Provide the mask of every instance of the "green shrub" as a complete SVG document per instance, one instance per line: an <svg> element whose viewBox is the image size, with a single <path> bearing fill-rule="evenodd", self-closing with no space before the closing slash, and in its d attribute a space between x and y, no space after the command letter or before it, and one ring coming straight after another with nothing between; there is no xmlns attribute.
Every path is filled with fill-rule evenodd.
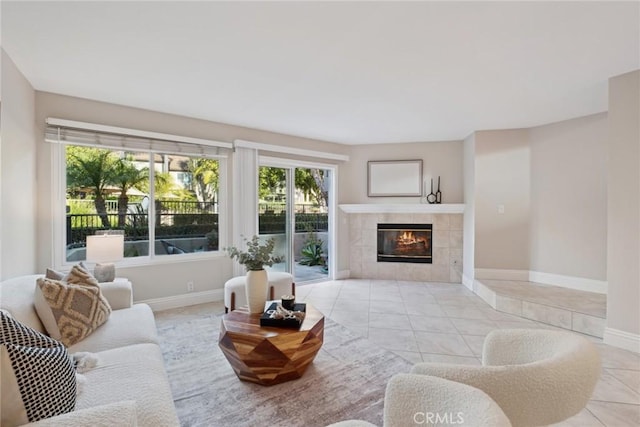
<svg viewBox="0 0 640 427"><path fill-rule="evenodd" d="M298 262L300 265L313 266L319 265L324 266L326 262L323 251L323 241L317 237L317 234L313 231L309 231L307 238L303 247L301 250L301 257Z"/></svg>
<svg viewBox="0 0 640 427"><path fill-rule="evenodd" d="M219 244L219 235L217 230L213 229L212 231L204 235L207 240L207 248L210 250L218 250Z"/></svg>
<svg viewBox="0 0 640 427"><path fill-rule="evenodd" d="M197 214L191 213L186 214L161 214L164 216L169 216L173 217L173 225L194 225L201 224L199 225L210 224L217 224L218 220L218 214L205 213Z"/></svg>

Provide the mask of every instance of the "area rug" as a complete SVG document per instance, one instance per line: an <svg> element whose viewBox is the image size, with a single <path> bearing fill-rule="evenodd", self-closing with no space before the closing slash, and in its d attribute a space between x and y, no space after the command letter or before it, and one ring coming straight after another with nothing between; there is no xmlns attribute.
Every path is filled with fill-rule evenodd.
<svg viewBox="0 0 640 427"><path fill-rule="evenodd" d="M390 377L396 374L409 371L411 364L399 356L377 346L366 339L329 319L325 319L324 345L301 379L268 387L240 381L218 347L217 342L221 316L211 315L176 322L159 327L161 345L179 419L183 426L323 426L346 419L360 419L382 426L384 390Z"/></svg>

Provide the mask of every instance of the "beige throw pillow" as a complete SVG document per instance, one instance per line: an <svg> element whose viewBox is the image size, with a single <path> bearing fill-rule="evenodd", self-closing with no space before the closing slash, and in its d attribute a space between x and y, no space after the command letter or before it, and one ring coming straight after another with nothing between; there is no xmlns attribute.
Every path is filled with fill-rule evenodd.
<svg viewBox="0 0 640 427"><path fill-rule="evenodd" d="M74 266L67 276L65 281L42 278L37 280L34 304L37 312L46 330L52 338L62 341L66 346L70 346L82 340L100 326L106 322L111 312L111 308L101 292L97 281L90 273L78 266Z"/></svg>
<svg viewBox="0 0 640 427"><path fill-rule="evenodd" d="M85 266L83 262L80 263L72 267L68 274L64 276L62 280L68 283L73 284L85 284L90 285L95 284L95 286L98 286L98 282L96 278L90 273L89 269Z"/></svg>

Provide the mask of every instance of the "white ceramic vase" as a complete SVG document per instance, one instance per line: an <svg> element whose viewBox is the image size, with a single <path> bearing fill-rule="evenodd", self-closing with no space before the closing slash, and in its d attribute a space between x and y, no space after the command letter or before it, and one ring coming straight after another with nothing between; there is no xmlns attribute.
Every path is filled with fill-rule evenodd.
<svg viewBox="0 0 640 427"><path fill-rule="evenodd" d="M247 299L248 308L250 313L263 313L267 297L268 279L266 270L262 269L256 271L250 270L247 272L245 288Z"/></svg>

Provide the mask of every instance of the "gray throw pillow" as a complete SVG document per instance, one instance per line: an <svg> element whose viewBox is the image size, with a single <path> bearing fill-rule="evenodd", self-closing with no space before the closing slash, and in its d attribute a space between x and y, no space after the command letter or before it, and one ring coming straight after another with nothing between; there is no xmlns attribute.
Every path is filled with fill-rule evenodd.
<svg viewBox="0 0 640 427"><path fill-rule="evenodd" d="M101 283L106 282L113 282L115 278L115 264L101 264L97 263L94 269L94 274L93 274L97 281Z"/></svg>

